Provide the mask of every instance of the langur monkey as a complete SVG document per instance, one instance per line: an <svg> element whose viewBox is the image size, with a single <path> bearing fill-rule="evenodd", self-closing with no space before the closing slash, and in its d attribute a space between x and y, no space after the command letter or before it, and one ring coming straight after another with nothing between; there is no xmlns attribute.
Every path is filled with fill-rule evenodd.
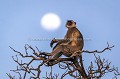
<svg viewBox="0 0 120 79"><path fill-rule="evenodd" d="M66 34L64 38L65 39L55 39L55 38L51 41L50 46L52 47L54 43L58 43L54 46L52 53L51 51L51 57L49 58L58 58L62 55L66 56L67 57L71 57L73 53L79 50L82 50L84 45L83 37L81 33L77 28L76 26L76 22L75 22L72 20L68 20L66 23L66 25L67 29L68 29ZM78 70L80 74L84 77L85 77L88 75L84 74L85 70L84 71L83 63L81 63L81 67L78 62L78 58L76 56L75 59L74 58L73 63L76 67L77 68L81 69L79 70ZM49 61L49 67L51 65L52 67L52 62L55 62L53 61ZM82 61L82 55L80 55L80 61Z"/></svg>
<svg viewBox="0 0 120 79"><path fill-rule="evenodd" d="M68 20L66 23L66 27L68 28L67 32L64 38L65 39L55 39L55 38L51 41L50 46L52 47L54 43L58 43L54 46L52 53L51 51L51 58L58 58L62 55L66 55L64 56L69 57L73 54L72 53L76 52L74 51L82 50L84 44L83 39L83 37L81 33L76 27L76 22L75 22L72 20Z"/></svg>

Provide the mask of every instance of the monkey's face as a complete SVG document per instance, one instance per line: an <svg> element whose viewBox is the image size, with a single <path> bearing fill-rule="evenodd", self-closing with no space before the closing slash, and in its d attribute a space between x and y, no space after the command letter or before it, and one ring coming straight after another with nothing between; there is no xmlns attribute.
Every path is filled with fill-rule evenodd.
<svg viewBox="0 0 120 79"><path fill-rule="evenodd" d="M76 22L75 22L72 20L68 20L66 23L66 27L69 28L76 27Z"/></svg>

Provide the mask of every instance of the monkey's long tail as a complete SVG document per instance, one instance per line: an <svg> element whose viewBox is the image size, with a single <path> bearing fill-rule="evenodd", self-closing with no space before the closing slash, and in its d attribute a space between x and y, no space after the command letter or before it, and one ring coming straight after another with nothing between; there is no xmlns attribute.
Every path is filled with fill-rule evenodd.
<svg viewBox="0 0 120 79"><path fill-rule="evenodd" d="M82 55L80 55L80 63L79 65L78 60L76 56L73 62L76 67L77 69L78 67L78 72L80 73L82 77L86 79L90 79L92 78L88 78L88 77L85 71L82 59Z"/></svg>

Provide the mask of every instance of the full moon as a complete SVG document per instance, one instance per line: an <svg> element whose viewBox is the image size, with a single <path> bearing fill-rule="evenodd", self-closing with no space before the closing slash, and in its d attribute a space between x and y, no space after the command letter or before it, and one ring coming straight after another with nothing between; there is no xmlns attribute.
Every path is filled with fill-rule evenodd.
<svg viewBox="0 0 120 79"><path fill-rule="evenodd" d="M61 21L58 15L54 13L49 13L45 14L42 18L40 22L43 28L47 30L55 30L59 28L61 23Z"/></svg>

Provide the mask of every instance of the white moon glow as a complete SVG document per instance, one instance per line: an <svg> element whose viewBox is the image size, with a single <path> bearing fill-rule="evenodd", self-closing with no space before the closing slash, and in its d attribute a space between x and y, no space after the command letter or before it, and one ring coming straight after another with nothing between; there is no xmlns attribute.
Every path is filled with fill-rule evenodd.
<svg viewBox="0 0 120 79"><path fill-rule="evenodd" d="M49 30L54 30L58 29L61 23L61 21L58 15L57 15L53 13L48 13L44 15L41 20L41 24L44 29Z"/></svg>

